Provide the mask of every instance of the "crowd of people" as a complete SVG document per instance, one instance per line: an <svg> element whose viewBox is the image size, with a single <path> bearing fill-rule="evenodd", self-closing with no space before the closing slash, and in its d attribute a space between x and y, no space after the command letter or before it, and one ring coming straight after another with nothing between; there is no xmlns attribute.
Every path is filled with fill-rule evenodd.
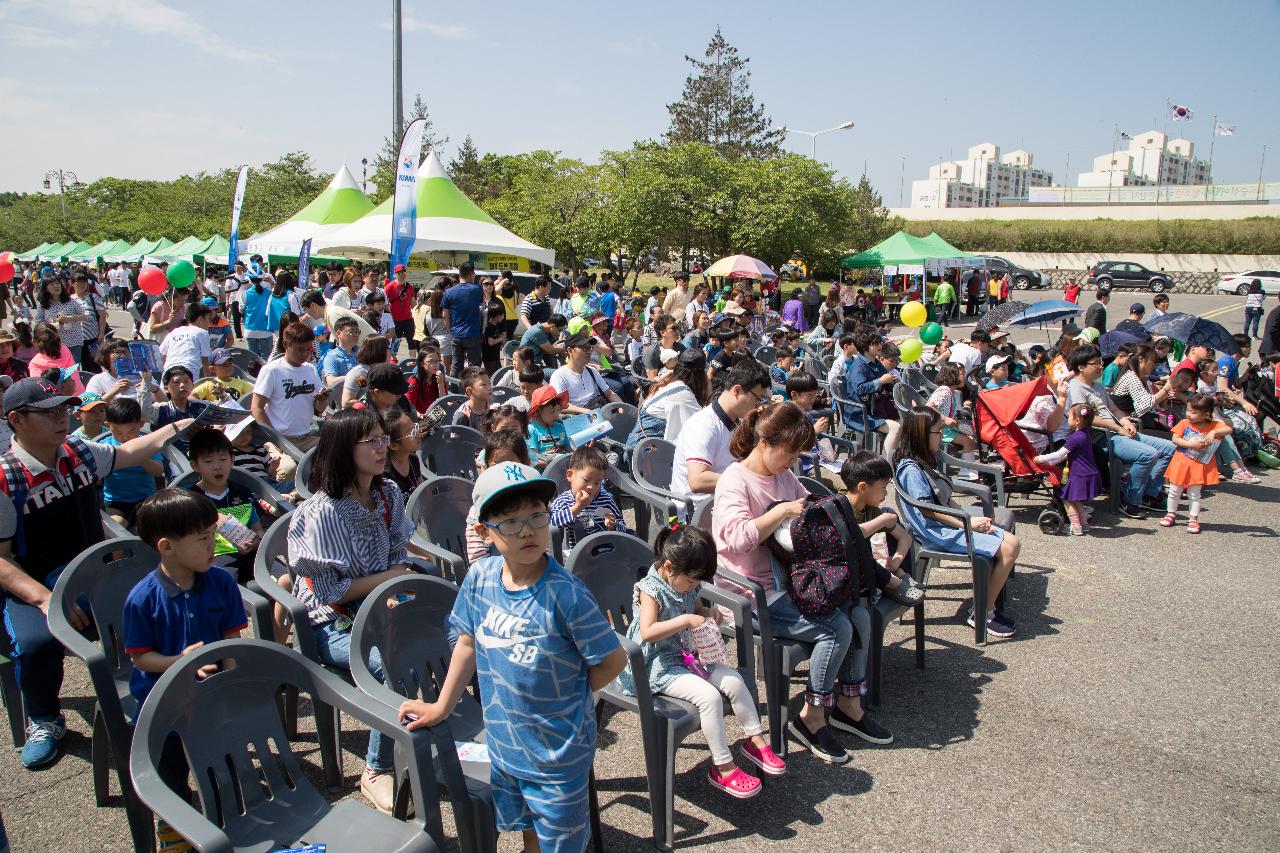
<svg viewBox="0 0 1280 853"><path fill-rule="evenodd" d="M1016 633L1002 593L1020 555L1021 542L1006 508L971 519L972 539L950 515L881 509L891 484L920 502L955 507L955 483L938 461L942 448L974 461L982 449L970 420L974 392L1044 378L1044 391L1024 416L1041 464L1070 466L1063 492L1073 535L1088 532L1091 500L1106 488L1123 491L1123 513L1136 520L1155 507L1169 528L1188 498L1188 532L1198 533L1202 486L1217 482L1220 464L1235 483L1257 482L1246 463L1262 449L1256 407L1241 392L1247 367L1251 339L1236 336L1244 358L1149 335L1104 361L1097 347L1110 294L1099 293L1082 327L1064 326L1056 346L1019 349L998 328L927 348L920 365L935 386L924 406L902 412L892 398L903 372L880 292L849 284L829 289L694 285L680 272L666 290L630 291L614 275L541 277L523 294L510 274L479 277L468 263L420 288L401 267L331 265L300 285L288 270L268 272L257 256L155 298L136 289L135 269L25 268L0 343L4 493L17 511L0 514L0 587L28 720L23 766L36 769L55 761L66 727L60 700L64 649L49 633L46 616L57 577L81 551L105 537L104 513L159 553L158 567L128 596L124 644L136 670L130 687L141 706L162 672L199 645L238 636L247 624L235 585L252 579L254 552L278 511L231 477L236 468L261 478L283 498L299 499L297 452L310 452L307 492L288 522L289 572L276 579L306 607L308 624L290 626L278 612L273 639L285 643L290 631L312 631L321 663L349 668L352 623L362 601L382 582L421 569L406 501L427 475L418 448L438 425L441 398L461 394L451 421L481 436L466 534L468 566L449 624L457 638L447 678L434 702L405 701L399 715L413 729L443 720L475 676L485 708L497 827L524 833L527 848L582 850L586 843L587 780L596 742L591 693L611 683L634 694L635 678L697 707L711 752L710 785L738 799L761 794L760 774L785 774L742 676L722 662L691 661L694 634L716 633L723 614L699 601L700 584L758 584L775 634L812 644L802 712L787 724L786 737L824 762L850 760L839 734L888 745L895 737L863 708L871 623L869 602L881 594L911 605L925 594L903 564L913 539L937 551L985 556L992 564L988 599L972 606L995 638ZM628 671L612 626L555 556L549 530L563 529L565 556L594 532L634 535L608 478L644 438L673 444L670 490L688 510L661 528L626 633L643 649L647 672ZM810 493L799 476L834 462L862 536L879 549L853 577L851 593L818 612L794 596L776 542L804 512ZM575 444L565 419L620 402L636 406L635 426L625 441ZM360 789L377 808L391 812L395 781L391 741L375 732L369 738ZM125 336L153 341L163 365L158 377L134 363ZM181 748L165 750L160 773L174 791L189 791ZM724 731L722 697L727 698L745 733L736 759ZM859 438L876 432L880 449L837 453L837 434ZM184 456L195 476L178 489L167 450ZM196 424L212 408L244 412L216 428ZM111 329L106 306L128 310L134 329ZM565 454L564 488L543 472ZM1137 335L1144 306L1136 303L1122 327ZM1122 482L1106 482L1109 456L1127 469ZM91 616L72 606L75 627L87 628ZM377 651L366 663L382 677Z"/></svg>

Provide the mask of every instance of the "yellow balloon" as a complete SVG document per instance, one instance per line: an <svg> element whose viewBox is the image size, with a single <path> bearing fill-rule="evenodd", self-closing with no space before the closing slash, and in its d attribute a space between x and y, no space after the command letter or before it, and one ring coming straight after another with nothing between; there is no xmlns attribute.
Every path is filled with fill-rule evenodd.
<svg viewBox="0 0 1280 853"><path fill-rule="evenodd" d="M912 301L903 305L900 315L901 322L908 327L915 328L920 326L927 320L927 311L923 303Z"/></svg>

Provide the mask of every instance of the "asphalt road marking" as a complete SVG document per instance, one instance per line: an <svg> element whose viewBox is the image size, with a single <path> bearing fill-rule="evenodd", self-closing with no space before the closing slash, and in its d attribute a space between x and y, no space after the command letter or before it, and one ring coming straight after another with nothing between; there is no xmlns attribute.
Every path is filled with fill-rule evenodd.
<svg viewBox="0 0 1280 853"><path fill-rule="evenodd" d="M1232 304L1207 311L1198 315L1201 318L1212 318L1235 310L1239 310L1240 306Z"/></svg>

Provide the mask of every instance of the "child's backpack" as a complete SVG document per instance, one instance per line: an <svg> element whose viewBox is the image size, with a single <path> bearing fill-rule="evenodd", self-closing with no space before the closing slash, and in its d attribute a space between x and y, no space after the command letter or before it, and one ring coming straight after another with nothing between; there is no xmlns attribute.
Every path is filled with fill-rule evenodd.
<svg viewBox="0 0 1280 853"><path fill-rule="evenodd" d="M844 494L809 500L801 516L784 525L766 541L785 573L785 586L799 612L804 616L817 617L825 616L859 594L859 590L874 587L874 574L869 558L870 546L863 548L868 554L860 556L860 545L867 545L856 522L852 508Z"/></svg>

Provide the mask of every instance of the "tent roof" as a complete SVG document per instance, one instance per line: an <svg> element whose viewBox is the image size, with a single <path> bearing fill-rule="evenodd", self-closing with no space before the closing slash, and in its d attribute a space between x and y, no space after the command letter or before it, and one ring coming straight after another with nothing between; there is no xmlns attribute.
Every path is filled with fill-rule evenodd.
<svg viewBox="0 0 1280 853"><path fill-rule="evenodd" d="M146 254L162 251L173 245L173 241L163 237L155 240L143 238L114 255L105 256L105 260L112 262L123 261L131 262L140 261Z"/></svg>
<svg viewBox="0 0 1280 853"><path fill-rule="evenodd" d="M549 265L554 264L554 251L536 246L504 228L462 193L449 178L437 152L433 148L418 170L416 239L410 254L422 254L436 252L485 252L517 255ZM391 248L391 218L394 202L392 197L357 221L315 241L314 251L349 255L388 255Z"/></svg>
<svg viewBox="0 0 1280 853"><path fill-rule="evenodd" d="M39 260L60 260L83 251L90 248L90 244L83 241L72 241L65 244L55 246L39 254Z"/></svg>
<svg viewBox="0 0 1280 853"><path fill-rule="evenodd" d="M362 193L345 163L336 173L326 189L308 204L284 222L265 232L240 241L239 253L247 256L254 253L286 255L295 258L300 254L302 243L308 238L313 239L313 248L320 239L337 228L357 220L374 209L372 202Z"/></svg>
<svg viewBox="0 0 1280 853"><path fill-rule="evenodd" d="M966 253L960 251L949 244L935 233L925 238L916 237L903 231L899 231L876 245L860 253L844 258L841 262L842 268L875 268L887 265L922 264L926 260L965 257Z"/></svg>
<svg viewBox="0 0 1280 853"><path fill-rule="evenodd" d="M75 253L69 257L74 260L95 261L105 256L127 248L130 244L126 241L109 239L101 242L85 250Z"/></svg>
<svg viewBox="0 0 1280 853"><path fill-rule="evenodd" d="M17 255L17 259L21 261L28 262L36 260L40 253L49 249L58 244L48 242L44 242L28 251Z"/></svg>
<svg viewBox="0 0 1280 853"><path fill-rule="evenodd" d="M166 261L171 262L181 259L190 260L193 253L205 246L208 240L191 235L177 242L164 247L160 247L153 251L147 252L144 260L149 263L156 261Z"/></svg>

